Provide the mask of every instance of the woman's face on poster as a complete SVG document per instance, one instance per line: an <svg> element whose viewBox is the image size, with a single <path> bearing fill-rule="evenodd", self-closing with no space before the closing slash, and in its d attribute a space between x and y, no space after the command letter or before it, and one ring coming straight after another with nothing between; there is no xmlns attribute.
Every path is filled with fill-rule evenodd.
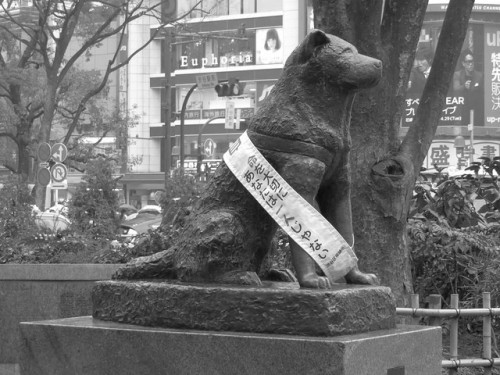
<svg viewBox="0 0 500 375"><path fill-rule="evenodd" d="M273 50L277 49L276 48L276 39L275 39L271 37L272 38L267 39L267 45L268 49Z"/></svg>

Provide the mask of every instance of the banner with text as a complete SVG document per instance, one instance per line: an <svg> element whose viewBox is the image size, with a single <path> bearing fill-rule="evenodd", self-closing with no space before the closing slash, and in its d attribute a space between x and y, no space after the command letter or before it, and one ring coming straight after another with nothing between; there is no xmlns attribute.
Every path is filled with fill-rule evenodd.
<svg viewBox="0 0 500 375"><path fill-rule="evenodd" d="M224 155L224 160L228 167L243 185L286 233L309 254L320 267L328 278L333 282L344 276L356 265L357 259L351 247L331 224L311 205L294 190L276 171L253 144L245 131Z"/></svg>

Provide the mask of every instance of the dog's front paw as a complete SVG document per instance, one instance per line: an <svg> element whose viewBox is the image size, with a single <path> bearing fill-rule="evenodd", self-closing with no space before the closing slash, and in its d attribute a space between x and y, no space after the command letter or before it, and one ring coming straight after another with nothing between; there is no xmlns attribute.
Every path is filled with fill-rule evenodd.
<svg viewBox="0 0 500 375"><path fill-rule="evenodd" d="M369 273L365 273L361 272L357 267L353 269L345 276L347 283L354 284L380 285L380 282L378 278L375 274Z"/></svg>
<svg viewBox="0 0 500 375"><path fill-rule="evenodd" d="M317 275L318 274L312 274L299 278L299 284L301 288L325 289L329 289L331 288L331 284L330 280L326 277Z"/></svg>

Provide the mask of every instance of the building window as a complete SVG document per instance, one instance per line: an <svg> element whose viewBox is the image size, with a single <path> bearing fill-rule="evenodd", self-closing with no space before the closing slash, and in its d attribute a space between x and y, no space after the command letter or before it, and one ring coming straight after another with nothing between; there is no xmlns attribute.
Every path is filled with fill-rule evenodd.
<svg viewBox="0 0 500 375"><path fill-rule="evenodd" d="M242 95L235 97L218 97L217 93L213 90L195 90L186 104L185 120L192 120L209 119L215 117L225 117L226 102L230 100L235 103L235 107L242 110L241 115L245 118L249 117L254 112L257 92L257 86L255 82L242 82L244 87ZM177 91L177 108L181 108L190 86L180 86Z"/></svg>
<svg viewBox="0 0 500 375"><path fill-rule="evenodd" d="M203 17L208 15L213 16L220 16L240 14L258 13L274 11L280 11L283 9L282 5L282 1L256 0L202 0L200 5L198 5L197 10L193 11L189 14L189 18L196 18ZM198 0L184 0L182 1L178 1L179 10L181 15L187 12L194 7Z"/></svg>
<svg viewBox="0 0 500 375"><path fill-rule="evenodd" d="M180 43L176 49L177 61L176 69L198 69L218 67L226 67L268 64L282 64L284 61L283 46L283 28L268 28L270 29L245 30L243 35L237 30L230 31L203 36L198 40L185 40L179 39Z"/></svg>

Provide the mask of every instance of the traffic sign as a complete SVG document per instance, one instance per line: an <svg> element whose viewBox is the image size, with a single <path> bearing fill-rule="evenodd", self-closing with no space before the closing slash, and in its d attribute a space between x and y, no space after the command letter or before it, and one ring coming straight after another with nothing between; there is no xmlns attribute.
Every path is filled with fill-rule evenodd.
<svg viewBox="0 0 500 375"><path fill-rule="evenodd" d="M48 143L44 142L39 144L37 152L38 159L42 162L48 162L51 156L51 147Z"/></svg>
<svg viewBox="0 0 500 375"><path fill-rule="evenodd" d="M199 89L209 89L214 88L218 83L217 73L211 73L209 74L205 74L196 76L196 82Z"/></svg>
<svg viewBox="0 0 500 375"><path fill-rule="evenodd" d="M57 182L61 182L65 180L67 176L67 167L63 164L59 163L55 163L52 167L50 171L50 174L52 178L52 181Z"/></svg>
<svg viewBox="0 0 500 375"><path fill-rule="evenodd" d="M67 156L67 147L62 143L57 143L52 146L52 148L51 155L53 160L57 163L57 162L60 163L64 162Z"/></svg>
<svg viewBox="0 0 500 375"><path fill-rule="evenodd" d="M49 169L45 168L40 168L37 173L37 180L40 185L44 186L48 186L50 182L51 176Z"/></svg>
<svg viewBox="0 0 500 375"><path fill-rule="evenodd" d="M204 152L207 157L210 157L214 155L217 145L216 144L212 139L209 138L205 140L204 145Z"/></svg>

